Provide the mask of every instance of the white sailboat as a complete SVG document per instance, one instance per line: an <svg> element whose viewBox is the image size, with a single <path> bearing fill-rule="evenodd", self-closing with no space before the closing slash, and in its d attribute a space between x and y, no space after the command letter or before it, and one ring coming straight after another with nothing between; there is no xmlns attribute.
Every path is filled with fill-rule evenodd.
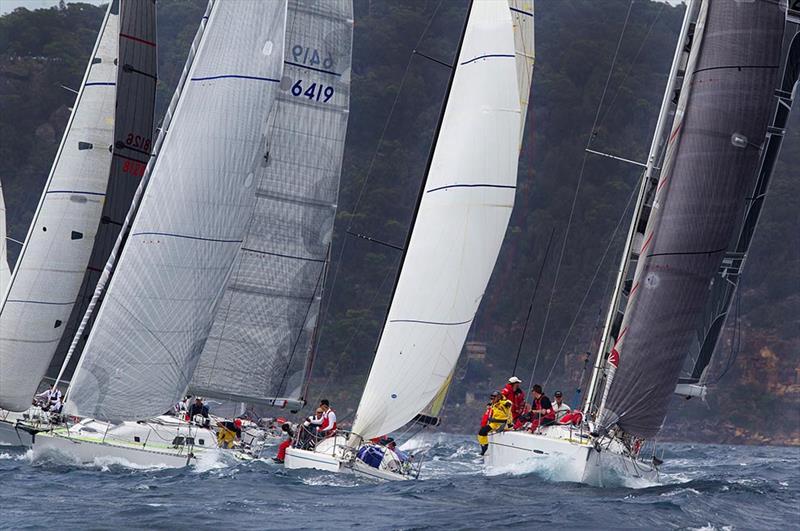
<svg viewBox="0 0 800 531"><path fill-rule="evenodd" d="M36 434L34 451L57 449L86 462L100 456L120 456L134 463L180 466L216 444L213 431L159 415L176 403L187 389L212 325L220 299L246 232L256 196L254 192L255 172L264 159L269 115L282 79L287 2L238 2L212 0L202 21L154 149L155 159L149 164L117 242L70 348L73 354L80 336L89 333L68 392L65 412L83 419L79 424ZM166 439L166 444L154 444L155 439Z"/></svg>
<svg viewBox="0 0 800 531"><path fill-rule="evenodd" d="M470 6L427 171L393 296L367 383L350 433L319 441L314 449L288 448L284 465L289 469L312 468L336 472L348 472L381 479L409 479L411 471L386 450L376 462L363 457L371 450L369 440L396 430L412 420L434 400L451 375L493 269L514 204L518 158L533 61L532 11L516 5L529 3L492 0L475 0ZM515 47L515 32L526 29L531 32L518 39Z"/></svg>
<svg viewBox="0 0 800 531"><path fill-rule="evenodd" d="M561 480L601 486L614 483L657 479L660 460L656 457L654 443L647 452L645 444L660 433L672 392L686 398L705 395L706 370L719 338L759 216L768 183L781 145L799 68L798 14L781 2L731 2L723 0L694 0L688 4L621 265L584 407L588 421L576 426L549 426L535 432L509 431L492 434L484 462L498 471L518 471L526 460L546 460ZM679 378L688 353L694 362L688 378Z"/></svg>

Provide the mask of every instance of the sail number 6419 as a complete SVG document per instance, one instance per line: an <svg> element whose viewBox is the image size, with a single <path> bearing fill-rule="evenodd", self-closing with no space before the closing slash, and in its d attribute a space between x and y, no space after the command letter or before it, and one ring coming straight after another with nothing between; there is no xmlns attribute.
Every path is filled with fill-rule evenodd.
<svg viewBox="0 0 800 531"><path fill-rule="evenodd" d="M324 103L328 102L334 95L334 87L314 82L304 87L303 80L298 79L292 87L291 89L292 95L297 97L304 96L313 101L321 101Z"/></svg>

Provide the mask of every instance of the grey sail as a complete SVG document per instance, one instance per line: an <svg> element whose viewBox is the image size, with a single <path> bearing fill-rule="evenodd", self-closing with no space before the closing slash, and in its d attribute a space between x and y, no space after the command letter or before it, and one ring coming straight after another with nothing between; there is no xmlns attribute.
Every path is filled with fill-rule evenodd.
<svg viewBox="0 0 800 531"><path fill-rule="evenodd" d="M0 305L0 407L14 411L23 411L30 406L32 397L46 372L69 319L85 274L102 214L107 188L113 139L116 92L119 17L113 2L108 8L49 176L7 289Z"/></svg>
<svg viewBox="0 0 800 531"><path fill-rule="evenodd" d="M267 120L282 75L286 2L212 2L190 53L188 64L156 147L155 160L146 171L143 194L103 297L68 393L67 410L70 414L110 420L145 418L160 414L180 397L188 386L211 327L212 321L248 224L254 204L254 172L263 160Z"/></svg>
<svg viewBox="0 0 800 531"><path fill-rule="evenodd" d="M741 2L714 0L708 2L702 39L692 50L696 56L680 97L686 98L684 114L679 107L671 132L651 216L646 229L624 319L609 361L618 364L600 412L601 426L619 425L625 432L638 437L651 437L659 431L686 356L697 344L696 329L703 324L715 277L728 253L735 249L740 221L756 181L767 126L775 108L774 91L779 85L785 6L769 1Z"/></svg>
<svg viewBox="0 0 800 531"><path fill-rule="evenodd" d="M351 0L324 1L290 0L288 8L283 82L270 118L266 158L256 172L256 203L243 244L235 263L210 334L193 377L191 389L195 394L259 404L298 407L304 398L305 377L310 362L336 208L348 116L353 22Z"/></svg>
<svg viewBox="0 0 800 531"><path fill-rule="evenodd" d="M111 168L101 217L90 258L76 302L48 371L49 377L57 375L66 356L76 331L86 311L106 262L116 241L150 157L152 142L157 66L156 41L156 9L153 0L121 0L119 15L119 45L117 77L117 100L114 124L114 139ZM72 361L62 377L69 379L89 331L91 324L83 332Z"/></svg>

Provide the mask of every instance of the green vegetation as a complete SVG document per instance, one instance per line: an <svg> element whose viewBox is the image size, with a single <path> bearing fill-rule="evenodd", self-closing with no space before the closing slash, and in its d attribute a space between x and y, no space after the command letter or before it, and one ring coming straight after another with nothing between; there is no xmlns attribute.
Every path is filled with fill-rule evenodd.
<svg viewBox="0 0 800 531"><path fill-rule="evenodd" d="M520 167L520 186L507 240L469 339L487 343L487 360L461 360L449 399L445 429L472 431L480 418L484 395L510 376L533 287L551 231L555 231L517 372L528 385L541 335L543 339L534 380L543 382L553 368L547 389L561 388L570 400L583 362L583 351L594 351L626 225L611 239L617 221L630 215L624 210L640 172L636 167L588 155L546 328L542 331L581 164L628 6L623 0L598 2L572 0L537 4L537 47L532 102ZM419 40L440 2L420 1L356 0L352 102L332 265L311 398L326 395L338 404L341 417L355 407L368 371L392 288L399 252L346 234L348 230L396 245L404 243L448 75L446 67L412 54L413 49L446 62L451 61L464 10L460 2L443 2L426 34ZM795 116L742 284L742 344L738 360L711 394L709 409L692 401L687 407L677 401L668 421L682 435L721 441L717 426L723 426L725 441L800 439L800 385L795 385L800 335L800 199L791 168L800 163L800 118ZM18 10L0 18L0 174L6 195L10 236L24 239L75 96L58 86L78 87L102 17L101 7L71 3L66 9ZM635 2L598 119L591 147L639 161L646 157L682 12L663 3ZM164 109L183 66L187 49L206 4L201 0L159 0L159 113ZM725 334L714 372L720 374L727 361L729 332ZM579 314L578 309L598 265L600 270ZM10 256L15 259L19 247L10 243ZM469 402L467 392L476 392L477 402ZM606 259L600 262L610 240Z"/></svg>

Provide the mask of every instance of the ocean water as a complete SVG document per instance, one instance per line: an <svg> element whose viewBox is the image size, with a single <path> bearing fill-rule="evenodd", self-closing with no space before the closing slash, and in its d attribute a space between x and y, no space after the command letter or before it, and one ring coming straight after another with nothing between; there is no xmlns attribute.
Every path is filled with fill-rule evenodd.
<svg viewBox="0 0 800 531"><path fill-rule="evenodd" d="M0 447L0 528L101 529L155 528L172 529L338 529L354 527L372 529L542 528L590 528L777 529L800 527L800 448L677 444L665 445L665 461L658 484L597 488L557 481L558 469L544 461L532 461L513 474L487 475L483 470L473 438L439 433L409 440L406 446L426 450L422 477L417 481L380 483L311 470L289 471L266 460L241 464L222 455L213 455L189 469L140 469L123 462L98 459L93 465L77 465L61 454L40 454L18 447Z"/></svg>

